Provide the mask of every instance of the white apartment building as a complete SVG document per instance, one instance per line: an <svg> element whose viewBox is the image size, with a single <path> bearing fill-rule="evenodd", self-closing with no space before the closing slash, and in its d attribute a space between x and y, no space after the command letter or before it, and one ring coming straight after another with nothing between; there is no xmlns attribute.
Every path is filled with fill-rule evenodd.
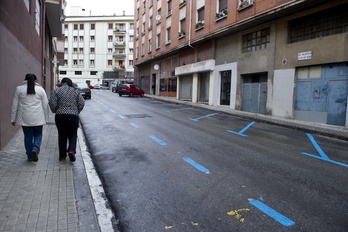
<svg viewBox="0 0 348 232"><path fill-rule="evenodd" d="M91 85L100 84L108 85L116 79L133 78L134 74L133 61L133 54L134 24L133 22L134 16L129 16L123 15L121 16L71 16L66 18L63 32L65 37L64 48L64 63L59 69L60 79L67 77L71 78L75 82L85 82Z"/></svg>

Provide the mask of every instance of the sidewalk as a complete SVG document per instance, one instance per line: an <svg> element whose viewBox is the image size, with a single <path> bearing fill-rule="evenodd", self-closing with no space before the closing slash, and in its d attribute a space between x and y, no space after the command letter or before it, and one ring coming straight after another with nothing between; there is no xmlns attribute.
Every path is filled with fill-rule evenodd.
<svg viewBox="0 0 348 232"><path fill-rule="evenodd" d="M337 126L318 123L301 121L292 119L288 119L280 118L268 115L246 112L230 109L229 106L211 106L206 104L194 103L186 101L178 100L172 97L162 97L153 95L145 94L145 97L151 98L168 102L176 103L190 106L204 108L213 111L232 115L238 117L254 120L282 126L300 130L310 133L314 133L323 135L333 137L344 140L348 140L348 128L341 126Z"/></svg>
<svg viewBox="0 0 348 232"><path fill-rule="evenodd" d="M38 162L28 162L26 156L24 146L24 137L21 129L12 140L0 153L0 231L6 232L10 231L14 231L18 232L23 231L27 232L32 231L100 231L98 225L92 198L81 155L81 151L77 147L77 159L75 163L71 163L68 158L65 162L58 161L58 135L56 127L54 123L54 115L51 113L49 121L44 127L42 144Z"/></svg>

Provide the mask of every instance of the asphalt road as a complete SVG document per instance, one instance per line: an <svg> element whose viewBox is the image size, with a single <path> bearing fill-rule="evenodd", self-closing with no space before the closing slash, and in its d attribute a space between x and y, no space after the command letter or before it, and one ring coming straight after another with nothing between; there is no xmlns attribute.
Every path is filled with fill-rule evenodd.
<svg viewBox="0 0 348 232"><path fill-rule="evenodd" d="M86 100L86 105L81 115L81 122L92 158L102 182L111 207L119 221L119 230L124 232L157 231L253 231L314 231L319 232L323 231L348 232L348 142L291 129L243 119L203 109L165 102L143 97L120 97L116 94L106 90L93 90L91 100Z"/></svg>

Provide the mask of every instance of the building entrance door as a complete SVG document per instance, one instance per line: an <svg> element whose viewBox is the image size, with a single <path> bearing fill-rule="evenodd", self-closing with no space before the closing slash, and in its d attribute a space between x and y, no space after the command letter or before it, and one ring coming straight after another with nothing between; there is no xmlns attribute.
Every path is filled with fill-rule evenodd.
<svg viewBox="0 0 348 232"><path fill-rule="evenodd" d="M221 84L220 101L220 105L230 105L230 97L231 79L231 72L230 70L228 71L224 71L220 72L221 80Z"/></svg>
<svg viewBox="0 0 348 232"><path fill-rule="evenodd" d="M242 94L242 110L248 112L264 114L266 114L267 92L267 73L260 73L262 74L257 74L243 75Z"/></svg>

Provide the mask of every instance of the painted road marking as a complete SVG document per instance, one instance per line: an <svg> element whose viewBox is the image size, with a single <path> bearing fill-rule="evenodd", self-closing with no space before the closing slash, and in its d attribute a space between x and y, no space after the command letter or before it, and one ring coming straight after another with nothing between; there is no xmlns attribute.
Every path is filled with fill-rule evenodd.
<svg viewBox="0 0 348 232"><path fill-rule="evenodd" d="M122 119L124 119L126 118L122 115L117 116Z"/></svg>
<svg viewBox="0 0 348 232"><path fill-rule="evenodd" d="M200 171L205 173L208 174L210 173L208 169L204 167L190 158L188 157L183 157L183 161L184 160L191 165Z"/></svg>
<svg viewBox="0 0 348 232"><path fill-rule="evenodd" d="M139 126L138 125L134 123L129 123L135 128L139 128Z"/></svg>
<svg viewBox="0 0 348 232"><path fill-rule="evenodd" d="M288 227L291 226L295 225L295 222L281 214L276 211L260 201L256 200L251 200L248 202L263 212L277 221L281 224Z"/></svg>
<svg viewBox="0 0 348 232"><path fill-rule="evenodd" d="M192 110L192 108L178 108L180 109L167 110L163 110L166 112L171 113L175 111L186 110Z"/></svg>
<svg viewBox="0 0 348 232"><path fill-rule="evenodd" d="M214 114L210 114L196 118L188 118L191 120L195 121L199 121L201 119L213 116L217 115L219 113L212 113Z"/></svg>
<svg viewBox="0 0 348 232"><path fill-rule="evenodd" d="M243 213L251 210L248 208L244 208L240 209L234 210L227 212L228 215L233 216L242 223L246 220L245 219L241 213L242 211Z"/></svg>
<svg viewBox="0 0 348 232"><path fill-rule="evenodd" d="M238 132L233 131L231 130L227 130L227 132L233 133L244 137L248 137L247 135L243 134L246 130L250 128L254 123L255 125L255 122L252 122L248 124L248 125Z"/></svg>
<svg viewBox="0 0 348 232"><path fill-rule="evenodd" d="M343 163L335 161L330 159L320 147L311 134L307 133L306 134L307 136L310 140L317 151L319 153L320 157L316 155L311 154L306 152L302 152L300 153L311 157L314 158L328 162L339 165L346 167L348 167L348 164Z"/></svg>
<svg viewBox="0 0 348 232"><path fill-rule="evenodd" d="M161 145L168 145L166 143L155 136L154 135L150 135L149 137Z"/></svg>

